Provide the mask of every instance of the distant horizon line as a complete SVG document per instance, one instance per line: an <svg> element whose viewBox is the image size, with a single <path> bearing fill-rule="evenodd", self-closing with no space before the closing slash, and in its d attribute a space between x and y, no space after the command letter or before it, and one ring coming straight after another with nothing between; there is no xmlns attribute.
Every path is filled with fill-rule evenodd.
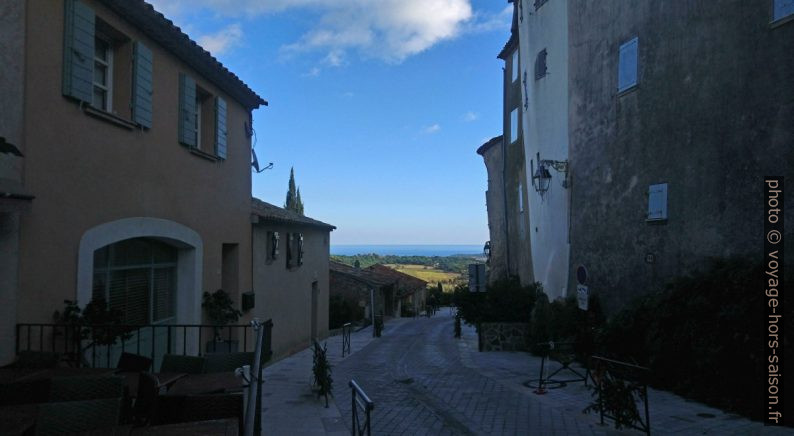
<svg viewBox="0 0 794 436"><path fill-rule="evenodd" d="M363 243L341 244L336 244L332 243L331 246L476 246L483 245L480 243L455 243L447 244L443 243L423 244L399 243Z"/></svg>

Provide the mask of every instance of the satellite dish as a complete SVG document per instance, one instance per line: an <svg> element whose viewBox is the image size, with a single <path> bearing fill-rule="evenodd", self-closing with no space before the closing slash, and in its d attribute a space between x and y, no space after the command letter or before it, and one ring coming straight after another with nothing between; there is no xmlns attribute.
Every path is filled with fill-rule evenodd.
<svg viewBox="0 0 794 436"><path fill-rule="evenodd" d="M586 284L588 273L587 275L587 270L583 265L579 265L576 272L577 280L581 285L585 285Z"/></svg>

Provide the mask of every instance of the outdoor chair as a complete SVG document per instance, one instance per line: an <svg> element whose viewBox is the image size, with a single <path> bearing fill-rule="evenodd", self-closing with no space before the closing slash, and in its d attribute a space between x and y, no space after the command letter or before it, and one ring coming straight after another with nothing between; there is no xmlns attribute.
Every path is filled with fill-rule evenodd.
<svg viewBox="0 0 794 436"><path fill-rule="evenodd" d="M135 423L148 424L152 422L152 416L156 410L159 391L160 388L158 379L152 374L145 372L141 372L138 379L137 396L134 403L133 416Z"/></svg>
<svg viewBox="0 0 794 436"><path fill-rule="evenodd" d="M120 371L127 372L145 372L149 371L152 365L152 361L150 358L136 354L124 352L120 357L116 368Z"/></svg>
<svg viewBox="0 0 794 436"><path fill-rule="evenodd" d="M60 354L52 352L32 351L20 351L15 361L7 367L16 368L39 369L51 369L57 366Z"/></svg>
<svg viewBox="0 0 794 436"><path fill-rule="evenodd" d="M51 382L49 379L37 379L39 380L23 381L0 384L0 406L8 406L25 404L42 403L47 401L49 397Z"/></svg>
<svg viewBox="0 0 794 436"><path fill-rule="evenodd" d="M205 362L205 357L187 356L167 354L162 357L163 358L160 370L161 373L170 372L193 374L200 374L204 372Z"/></svg>
<svg viewBox="0 0 794 436"><path fill-rule="evenodd" d="M204 372L207 373L230 372L245 365L253 366L255 352L238 352L234 353L214 353L205 355L206 361Z"/></svg>
<svg viewBox="0 0 794 436"><path fill-rule="evenodd" d="M35 430L35 435L57 435L77 433L100 429L108 429L118 425L120 416L121 402L120 398L92 400L44 403L39 406Z"/></svg>
<svg viewBox="0 0 794 436"><path fill-rule="evenodd" d="M72 377L54 377L52 381L49 398L49 402L64 402L116 398L122 398L124 394L124 378L117 376L74 376Z"/></svg>

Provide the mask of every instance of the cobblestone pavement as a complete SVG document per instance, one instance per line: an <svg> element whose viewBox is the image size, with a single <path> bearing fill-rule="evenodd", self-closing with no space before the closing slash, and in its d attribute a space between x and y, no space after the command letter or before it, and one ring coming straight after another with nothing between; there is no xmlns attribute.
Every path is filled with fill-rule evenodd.
<svg viewBox="0 0 794 436"><path fill-rule="evenodd" d="M617 431L610 426L600 425L598 415L581 412L591 401L590 391L581 383L572 383L563 388L551 390L545 395L537 395L522 384L538 374L541 359L526 353L492 352L478 353L474 328L464 326L463 339L454 339L451 311L443 309L435 317L388 323L382 337L369 342L351 356L334 362L334 392L335 402L344 423L350 427L351 395L346 381L354 378L375 403L372 419L374 435L425 435L642 434L636 431ZM656 434L793 434L793 429L773 428L690 401L666 392L649 390L651 430Z"/></svg>
<svg viewBox="0 0 794 436"><path fill-rule="evenodd" d="M350 395L346 381L355 379L375 403L373 414L373 435L499 435L556 434L612 434L616 431L598 425L595 416L569 412L561 407L555 407L538 400L528 389L521 386L514 389L482 373L473 365L464 363L458 340L454 340L452 318L445 309L433 318L422 318L394 327L388 326L381 338L374 340L351 357L337 364L334 371L336 404L344 418L351 414Z"/></svg>

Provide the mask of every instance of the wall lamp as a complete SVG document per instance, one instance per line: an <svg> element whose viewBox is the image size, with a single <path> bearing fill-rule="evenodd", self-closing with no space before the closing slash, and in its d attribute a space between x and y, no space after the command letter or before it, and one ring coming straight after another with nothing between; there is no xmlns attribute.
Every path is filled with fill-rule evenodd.
<svg viewBox="0 0 794 436"><path fill-rule="evenodd" d="M531 162L532 183L534 188L541 196L548 190L551 179L551 174L548 168L553 168L554 170L563 174L562 187L567 189L568 161L544 160L540 160L539 153L537 153L538 167L536 170L532 161Z"/></svg>
<svg viewBox="0 0 794 436"><path fill-rule="evenodd" d="M483 252L486 258L490 259L491 255L491 243L490 241L486 241L484 247Z"/></svg>

